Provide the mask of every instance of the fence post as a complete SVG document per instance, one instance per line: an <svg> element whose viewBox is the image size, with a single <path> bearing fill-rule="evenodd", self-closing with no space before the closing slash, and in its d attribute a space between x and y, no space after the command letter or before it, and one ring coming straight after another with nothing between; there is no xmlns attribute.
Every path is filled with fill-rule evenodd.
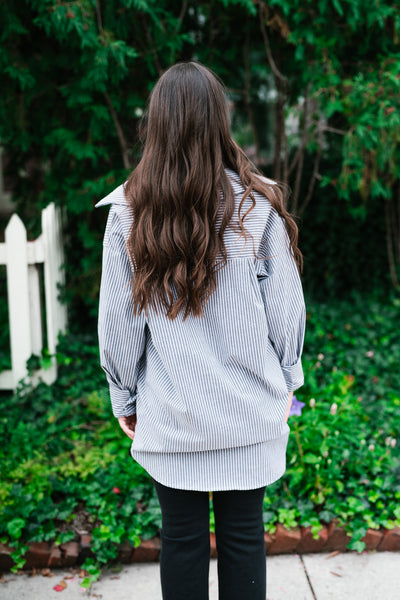
<svg viewBox="0 0 400 600"><path fill-rule="evenodd" d="M44 248L44 268L45 290L46 313L47 323L47 337L48 347L50 354L54 354L57 343L59 331L65 332L67 319L66 308L58 302L58 296L59 292L58 285L64 283L63 264L64 260L62 240L62 235L61 218L58 210L56 210L55 205L51 202L42 212L42 233Z"/></svg>
<svg viewBox="0 0 400 600"><path fill-rule="evenodd" d="M30 321L28 264L27 247L27 237L25 228L19 216L14 213L5 231L7 270L7 283L11 355L13 384L15 388L18 381L26 375L26 362L32 354L31 326Z"/></svg>
<svg viewBox="0 0 400 600"><path fill-rule="evenodd" d="M42 322L40 283L38 264L29 264L28 267L29 302L30 306L31 346L32 352L36 355L40 355L43 347Z"/></svg>

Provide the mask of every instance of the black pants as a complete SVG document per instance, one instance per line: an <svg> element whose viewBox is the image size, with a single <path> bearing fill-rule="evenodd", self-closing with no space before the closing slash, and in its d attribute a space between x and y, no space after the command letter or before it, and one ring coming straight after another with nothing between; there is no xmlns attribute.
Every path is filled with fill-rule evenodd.
<svg viewBox="0 0 400 600"><path fill-rule="evenodd" d="M209 580L210 537L209 532L209 493L174 489L165 486L153 480L162 511L160 570L163 600L208 600ZM266 562L262 506L265 491L264 487L254 490L213 492L213 498L218 564L219 600L266 600Z"/></svg>

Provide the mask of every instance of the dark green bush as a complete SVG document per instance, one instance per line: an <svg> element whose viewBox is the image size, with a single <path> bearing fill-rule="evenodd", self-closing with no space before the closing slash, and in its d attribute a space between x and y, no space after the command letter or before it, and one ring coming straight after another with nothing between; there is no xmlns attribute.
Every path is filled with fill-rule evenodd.
<svg viewBox="0 0 400 600"><path fill-rule="evenodd" d="M4 153L4 182L32 238L40 233L40 210L51 201L65 208L66 285L62 293L77 331L94 329L101 260L101 242L107 210L93 211L94 203L124 181L140 157L137 129L149 92L163 70L178 61L196 59L213 68L227 85L233 108L233 134L269 176L287 182L294 191L288 207L302 216L300 244L305 254L305 288L317 299L341 297L353 288L369 293L380 287L383 293L391 289L386 252L392 248L393 280L398 269L398 227L388 225L398 223L399 145L399 62L400 6L389 0L366 4L363 0L306 2L295 0L194 2L118 0L112 3L20 0L0 3L0 20L3 26L0 59L2 90L0 101L0 140Z"/></svg>

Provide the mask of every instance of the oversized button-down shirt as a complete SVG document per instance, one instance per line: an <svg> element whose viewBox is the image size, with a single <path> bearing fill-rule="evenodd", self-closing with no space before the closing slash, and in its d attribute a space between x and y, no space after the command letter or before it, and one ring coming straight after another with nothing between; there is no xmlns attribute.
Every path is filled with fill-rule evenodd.
<svg viewBox="0 0 400 600"><path fill-rule="evenodd" d="M301 358L305 328L305 307L300 277L290 248L288 235L282 218L263 195L255 193L256 205L243 222L249 234L247 243L231 228L227 229L224 237L228 255L227 264L217 273L217 288L204 307L204 317L189 316L184 322L181 315L173 320L151 309L145 314L134 316L130 283L135 272L125 246L132 218L122 185L95 206L111 205L105 232L99 308L98 329L101 363L107 377L114 417L137 414L137 424L132 450L137 452L162 453L182 453L234 448L265 442L284 436L290 430L284 418L288 402L288 393L304 384ZM245 192L237 174L227 169L234 190L237 208ZM242 209L244 214L251 201L247 199Z"/></svg>

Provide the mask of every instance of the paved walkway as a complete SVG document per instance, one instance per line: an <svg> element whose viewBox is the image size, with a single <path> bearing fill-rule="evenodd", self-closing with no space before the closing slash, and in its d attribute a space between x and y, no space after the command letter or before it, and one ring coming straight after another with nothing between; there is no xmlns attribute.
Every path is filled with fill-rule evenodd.
<svg viewBox="0 0 400 600"><path fill-rule="evenodd" d="M267 600L400 600L400 552L369 552L361 554L348 552L336 554L280 555L267 557ZM80 578L73 574L77 569L63 570L53 570L54 577L45 577L38 575L32 577L27 574L17 575L6 573L3 577L5 583L0 583L0 600L46 600L58 598L62 600L75 600L87 596L104 600L162 600L158 563L125 565L119 573L105 572L99 581L94 584L89 593L79 587ZM217 560L211 560L210 569L210 600L218 600L217 567ZM57 592L52 588L63 580L68 586L61 592Z"/></svg>

